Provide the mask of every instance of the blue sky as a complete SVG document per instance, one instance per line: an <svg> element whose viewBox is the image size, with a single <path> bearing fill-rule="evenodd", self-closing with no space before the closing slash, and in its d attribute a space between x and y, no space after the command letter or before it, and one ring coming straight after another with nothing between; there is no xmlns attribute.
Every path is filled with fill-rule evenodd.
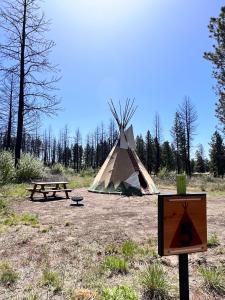
<svg viewBox="0 0 225 300"><path fill-rule="evenodd" d="M51 30L48 35L57 43L52 54L52 61L60 65L62 78L59 84L60 89L59 94L62 98L62 105L64 109L58 116L45 122L46 127L50 125L56 132L67 124L72 137L78 127L84 137L103 121L106 125L111 117L107 102L111 97L115 102L128 98L135 98L138 109L132 120L134 127L135 134L145 134L148 129L152 130L154 117L157 111L160 115L163 139L171 140L170 131L173 121L175 111L186 95L190 97L198 113L198 122L197 134L193 143L193 153L199 143L203 144L207 154L208 144L217 124L217 120L214 116L216 97L212 88L214 81L211 74L212 70L211 64L203 58L203 52L211 49L213 41L209 39L207 27L210 17L218 15L224 1L188 0L190 1L170 0L49 0L44 3L43 7L48 18L52 20Z"/></svg>

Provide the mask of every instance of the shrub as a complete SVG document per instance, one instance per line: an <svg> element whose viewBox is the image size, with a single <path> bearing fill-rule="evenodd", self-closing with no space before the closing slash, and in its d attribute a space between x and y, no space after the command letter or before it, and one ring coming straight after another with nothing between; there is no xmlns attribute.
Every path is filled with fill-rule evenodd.
<svg viewBox="0 0 225 300"><path fill-rule="evenodd" d="M7 205L3 199L0 199L0 215L7 215L7 214L9 211L9 209Z"/></svg>
<svg viewBox="0 0 225 300"><path fill-rule="evenodd" d="M168 297L169 284L166 278L167 274L164 271L162 267L159 263L155 263L150 266L147 269L141 276L141 283L143 287L144 291L144 293L148 299L164 299Z"/></svg>
<svg viewBox="0 0 225 300"><path fill-rule="evenodd" d="M4 151L0 152L0 182L4 184L8 183L13 180L13 179L15 175L14 161L13 160L12 153L8 151Z"/></svg>
<svg viewBox="0 0 225 300"><path fill-rule="evenodd" d="M86 169L82 169L80 173L80 176L83 177L89 176L94 177L96 172L93 168L88 168Z"/></svg>
<svg viewBox="0 0 225 300"><path fill-rule="evenodd" d="M9 285L15 283L19 277L18 275L11 267L7 262L0 262L0 283Z"/></svg>
<svg viewBox="0 0 225 300"><path fill-rule="evenodd" d="M216 292L216 293L221 295L225 295L225 276L224 271L222 267L201 267L200 266L199 271L203 279L205 287L210 291Z"/></svg>
<svg viewBox="0 0 225 300"><path fill-rule="evenodd" d="M57 290L61 290L62 285L60 277L58 273L58 272L46 270L44 270L41 279L41 284L42 286L46 286L50 287L50 286L56 289Z"/></svg>
<svg viewBox="0 0 225 300"><path fill-rule="evenodd" d="M212 248L220 245L219 239L216 233L215 233L211 235L208 239L207 243L208 247L211 247Z"/></svg>
<svg viewBox="0 0 225 300"><path fill-rule="evenodd" d="M38 178L42 177L43 173L43 166L42 162L30 154L23 154L19 162L18 167L16 173L16 177L18 182L22 182L27 181L31 179Z"/></svg>
<svg viewBox="0 0 225 300"><path fill-rule="evenodd" d="M21 215L20 218L20 222L24 225L28 225L35 226L39 223L38 218L39 217L35 214L25 213Z"/></svg>
<svg viewBox="0 0 225 300"><path fill-rule="evenodd" d="M55 175L62 175L64 173L64 169L63 165L59 163L55 163L52 167L51 169L51 173Z"/></svg>
<svg viewBox="0 0 225 300"><path fill-rule="evenodd" d="M169 175L169 170L168 172L167 168L163 167L162 170L161 168L157 175L160 179L167 178Z"/></svg>
<svg viewBox="0 0 225 300"><path fill-rule="evenodd" d="M138 246L134 241L130 240L129 240L127 241L126 241L122 244L121 249L122 254L127 258L132 258L135 254L136 252L137 254Z"/></svg>
<svg viewBox="0 0 225 300"><path fill-rule="evenodd" d="M111 288L107 288L103 289L102 294L102 300L138 300L138 297L135 291L131 288L127 286L123 285L122 285L120 286L119 286Z"/></svg>
<svg viewBox="0 0 225 300"><path fill-rule="evenodd" d="M128 271L128 264L126 260L125 259L113 256L108 256L103 263L103 269L109 270L113 273L116 274L120 273L122 274L126 274Z"/></svg>

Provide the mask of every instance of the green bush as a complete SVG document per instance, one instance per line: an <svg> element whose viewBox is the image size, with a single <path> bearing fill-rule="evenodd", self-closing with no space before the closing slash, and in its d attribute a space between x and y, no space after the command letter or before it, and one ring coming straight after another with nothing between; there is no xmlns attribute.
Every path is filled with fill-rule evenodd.
<svg viewBox="0 0 225 300"><path fill-rule="evenodd" d="M107 288L103 289L102 294L102 300L138 300L138 297L135 291L131 288L127 286L123 285L122 285L120 286L119 286L111 288Z"/></svg>
<svg viewBox="0 0 225 300"><path fill-rule="evenodd" d="M0 153L0 183L4 184L8 183L14 179L15 173L14 162L13 157L11 152L7 151L3 151L1 152Z"/></svg>
<svg viewBox="0 0 225 300"><path fill-rule="evenodd" d="M159 263L155 263L150 266L147 269L141 276L141 283L143 287L144 291L144 293L147 299L164 299L168 298L169 285L167 279L167 275L164 271L162 267Z"/></svg>
<svg viewBox="0 0 225 300"><path fill-rule="evenodd" d="M7 205L4 200L0 199L0 215L7 215L7 214L9 211L9 209Z"/></svg>
<svg viewBox="0 0 225 300"><path fill-rule="evenodd" d="M126 274L128 271L128 264L126 260L125 259L114 256L107 256L103 263L103 269L109 270L114 274L119 274L117 273Z"/></svg>
<svg viewBox="0 0 225 300"><path fill-rule="evenodd" d="M80 176L83 177L90 176L94 177L96 173L96 171L92 168L88 168L86 169L82 169L80 172Z"/></svg>
<svg viewBox="0 0 225 300"><path fill-rule="evenodd" d="M225 296L225 276L224 271L222 267L201 267L200 266L199 271L203 279L205 287L210 291L216 292L217 294Z"/></svg>
<svg viewBox="0 0 225 300"><path fill-rule="evenodd" d="M15 283L18 279L19 277L18 275L11 267L7 262L0 262L0 283L5 284L11 284Z"/></svg>
<svg viewBox="0 0 225 300"><path fill-rule="evenodd" d="M16 178L18 182L22 182L30 180L30 179L39 178L43 176L43 163L32 155L30 154L23 154L18 164L18 166L16 172Z"/></svg>
<svg viewBox="0 0 225 300"><path fill-rule="evenodd" d="M64 173L64 169L63 165L59 163L55 163L52 167L51 169L51 173L55 175L62 175Z"/></svg>
<svg viewBox="0 0 225 300"><path fill-rule="evenodd" d="M50 286L56 289L57 290L61 290L62 286L62 283L58 272L46 270L44 270L41 279L41 284L42 286L46 286L50 287Z"/></svg>
<svg viewBox="0 0 225 300"><path fill-rule="evenodd" d="M208 247L212 248L220 245L220 242L217 234L215 233L211 235L210 235L207 242Z"/></svg>
<svg viewBox="0 0 225 300"><path fill-rule="evenodd" d="M128 240L124 242L121 246L121 251L123 255L127 258L131 258L136 254L138 250L138 246L135 242L131 240Z"/></svg>

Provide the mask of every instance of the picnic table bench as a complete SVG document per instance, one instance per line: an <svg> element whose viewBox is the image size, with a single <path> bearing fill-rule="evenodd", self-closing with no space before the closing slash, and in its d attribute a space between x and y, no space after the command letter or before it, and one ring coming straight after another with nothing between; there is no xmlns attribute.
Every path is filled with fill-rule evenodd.
<svg viewBox="0 0 225 300"><path fill-rule="evenodd" d="M32 182L33 186L34 187L25 189L31 192L30 197L32 201L35 193L42 193L44 197L45 200L48 200L47 196L48 194L48 197L50 192L50 196L56 197L56 193L61 192L65 192L66 198L69 199L69 194L67 194L73 190L68 188L67 187L68 182L64 181L36 181L38 182L34 181L36 182Z"/></svg>

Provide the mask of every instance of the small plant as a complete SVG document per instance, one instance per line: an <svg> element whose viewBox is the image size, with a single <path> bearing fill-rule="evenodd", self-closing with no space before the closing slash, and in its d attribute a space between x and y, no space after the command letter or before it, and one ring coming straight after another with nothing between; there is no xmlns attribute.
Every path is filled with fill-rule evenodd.
<svg viewBox="0 0 225 300"><path fill-rule="evenodd" d="M21 215L16 214L12 214L4 220L3 224L9 226L14 226L19 224L28 225L33 226L31 227L36 227L38 224L38 216L34 214L26 213L25 213Z"/></svg>
<svg viewBox="0 0 225 300"><path fill-rule="evenodd" d="M4 151L0 152L0 183L4 184L8 183L13 180L13 179L15 175L14 161L13 160L12 153L8 151Z"/></svg>
<svg viewBox="0 0 225 300"><path fill-rule="evenodd" d="M103 289L102 294L102 300L138 300L138 297L135 291L130 287L124 285L120 285L112 288L107 288Z"/></svg>
<svg viewBox="0 0 225 300"><path fill-rule="evenodd" d="M72 294L70 298L72 299L70 300L95 300L97 296L96 292L92 291L88 289L77 289L79 290L75 290Z"/></svg>
<svg viewBox="0 0 225 300"><path fill-rule="evenodd" d="M214 292L220 295L225 295L225 278L224 269L221 267L200 267L199 270L204 282L204 286L210 291Z"/></svg>
<svg viewBox="0 0 225 300"><path fill-rule="evenodd" d="M31 179L38 178L42 177L43 173L43 166L42 162L30 154L23 154L19 162L18 167L16 173L16 177L18 182L23 182L28 181Z"/></svg>
<svg viewBox="0 0 225 300"><path fill-rule="evenodd" d="M35 214L25 213L23 214L22 214L20 218L20 222L24 225L30 225L35 227L39 222L38 220L38 216Z"/></svg>
<svg viewBox="0 0 225 300"><path fill-rule="evenodd" d="M55 175L62 175L64 172L64 168L62 164L58 163L57 163L53 165L51 169L51 173Z"/></svg>
<svg viewBox="0 0 225 300"><path fill-rule="evenodd" d="M167 274L164 271L162 267L159 263L155 263L150 266L147 269L141 276L141 283L143 287L145 296L149 299L164 299L169 296L168 295L169 286L168 282L166 278Z"/></svg>
<svg viewBox="0 0 225 300"><path fill-rule="evenodd" d="M0 283L7 285L10 285L14 283L18 280L19 276L18 275L11 267L7 262L0 262Z"/></svg>
<svg viewBox="0 0 225 300"><path fill-rule="evenodd" d="M219 239L216 233L215 233L211 235L208 239L207 243L208 247L212 248L220 245Z"/></svg>
<svg viewBox="0 0 225 300"><path fill-rule="evenodd" d="M129 241L126 241L122 244L121 249L122 254L127 258L131 258L136 254L138 249L138 245L133 241L131 240L127 240Z"/></svg>
<svg viewBox="0 0 225 300"><path fill-rule="evenodd" d="M7 215L9 211L9 209L7 205L3 199L0 199L0 215Z"/></svg>
<svg viewBox="0 0 225 300"><path fill-rule="evenodd" d="M24 299L27 300L38 300L39 299L37 294L35 293L31 293Z"/></svg>
<svg viewBox="0 0 225 300"><path fill-rule="evenodd" d="M114 255L119 253L119 245L114 243L110 244L108 244L105 249L105 254L108 255Z"/></svg>
<svg viewBox="0 0 225 300"><path fill-rule="evenodd" d="M117 273L126 274L128 271L128 264L126 260L125 259L113 256L108 256L103 263L103 269L107 269L111 271L114 274L119 274Z"/></svg>
<svg viewBox="0 0 225 300"><path fill-rule="evenodd" d="M40 281L42 286L46 286L55 288L55 290L61 290L62 286L61 280L58 272L46 270L44 270Z"/></svg>

